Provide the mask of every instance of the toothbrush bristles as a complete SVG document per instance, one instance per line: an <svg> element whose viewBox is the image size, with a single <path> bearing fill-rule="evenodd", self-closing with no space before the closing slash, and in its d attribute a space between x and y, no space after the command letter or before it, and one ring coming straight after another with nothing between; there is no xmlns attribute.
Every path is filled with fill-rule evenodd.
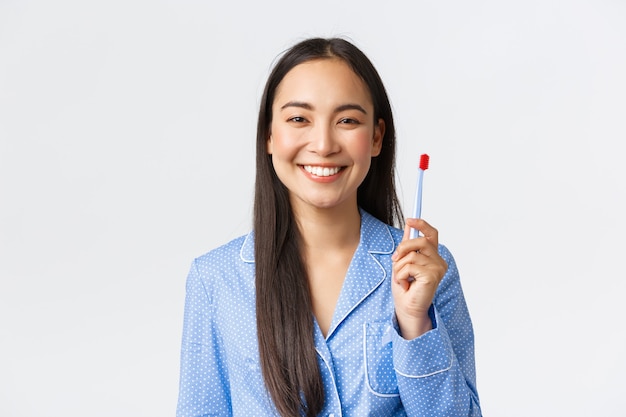
<svg viewBox="0 0 626 417"><path fill-rule="evenodd" d="M420 157L419 169L424 170L428 169L429 163L429 155L425 154L423 154Z"/></svg>
<svg viewBox="0 0 626 417"><path fill-rule="evenodd" d="M429 163L429 157L427 154L423 154L420 156L419 169L419 173L416 190L415 198L415 202L413 216L415 218L421 218L422 192L422 185L424 173L425 170L428 169ZM410 238L413 239L420 235L418 230L411 228L410 234Z"/></svg>

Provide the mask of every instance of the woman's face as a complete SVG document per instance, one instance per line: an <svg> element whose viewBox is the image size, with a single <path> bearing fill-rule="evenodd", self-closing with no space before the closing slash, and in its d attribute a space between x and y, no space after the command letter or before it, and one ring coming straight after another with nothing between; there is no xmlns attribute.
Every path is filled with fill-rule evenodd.
<svg viewBox="0 0 626 417"><path fill-rule="evenodd" d="M272 106L272 118L267 150L271 155L274 168L279 178L289 191L292 208L297 212L304 208L327 209L337 208L354 209L357 204L357 190L367 174L373 157L379 155L385 128L383 119L374 120L374 109L369 90L365 84L343 60L331 58L309 61L298 65L288 72L277 88Z"/></svg>

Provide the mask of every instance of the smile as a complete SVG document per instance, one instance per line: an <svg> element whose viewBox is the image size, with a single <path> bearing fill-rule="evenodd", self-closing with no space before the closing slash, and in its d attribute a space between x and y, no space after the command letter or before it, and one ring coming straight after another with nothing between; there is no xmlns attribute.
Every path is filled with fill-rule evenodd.
<svg viewBox="0 0 626 417"><path fill-rule="evenodd" d="M321 177L326 177L334 175L338 173L342 168L340 167L324 167L318 166L304 165L303 168L304 170L313 175Z"/></svg>

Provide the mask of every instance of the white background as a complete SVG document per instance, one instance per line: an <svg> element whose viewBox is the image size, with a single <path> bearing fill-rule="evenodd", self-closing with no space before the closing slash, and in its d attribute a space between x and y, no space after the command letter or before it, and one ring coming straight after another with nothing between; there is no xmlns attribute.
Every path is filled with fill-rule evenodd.
<svg viewBox="0 0 626 417"><path fill-rule="evenodd" d="M626 359L624 246L626 103L626 2L617 0L401 1L230 2L155 0L74 1L0 0L0 417L172 416L175 408L185 280L191 259L249 230L253 192L255 124L260 93L273 61L281 51L307 36L344 36L355 42L374 61L390 93L398 129L398 182L407 215L411 209L419 154L428 152L432 159L425 180L423 216L440 230L442 240L456 256L475 327L479 391L485 416L626 416Z"/></svg>

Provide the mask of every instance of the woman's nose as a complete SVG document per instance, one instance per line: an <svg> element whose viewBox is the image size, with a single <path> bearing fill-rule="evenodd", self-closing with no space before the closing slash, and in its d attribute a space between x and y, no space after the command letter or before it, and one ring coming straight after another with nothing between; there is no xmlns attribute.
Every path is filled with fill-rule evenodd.
<svg viewBox="0 0 626 417"><path fill-rule="evenodd" d="M322 126L318 127L320 128L314 129L311 133L311 150L321 156L326 156L330 155L339 151L339 145L336 139L336 134L330 127Z"/></svg>

